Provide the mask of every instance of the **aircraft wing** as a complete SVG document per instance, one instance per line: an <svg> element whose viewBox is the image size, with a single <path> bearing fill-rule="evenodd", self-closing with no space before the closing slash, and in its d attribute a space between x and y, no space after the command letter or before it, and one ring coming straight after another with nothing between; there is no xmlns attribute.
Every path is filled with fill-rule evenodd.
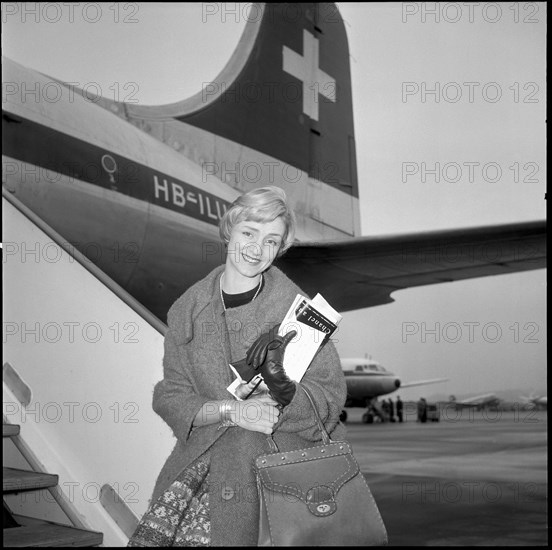
<svg viewBox="0 0 552 550"><path fill-rule="evenodd" d="M449 381L449 378L438 378L436 379L432 379L416 381L403 383L401 381L400 389L417 386L433 384L442 382Z"/></svg>
<svg viewBox="0 0 552 550"><path fill-rule="evenodd" d="M456 406L458 408L464 408L477 407L489 404L495 402L502 401L494 394L490 393L476 396L464 399L459 401L452 399L443 403Z"/></svg>
<svg viewBox="0 0 552 550"><path fill-rule="evenodd" d="M519 398L521 402L529 404L533 403L534 404L540 403L541 404L546 404L547 402L547 396L545 395L536 395L533 393L529 396L527 396L523 395Z"/></svg>
<svg viewBox="0 0 552 550"><path fill-rule="evenodd" d="M369 237L359 237L336 241L296 243L278 262L278 266L303 289L313 296L319 291L338 311L346 311L384 304L395 301L390 296L393 291L412 287L542 268L546 268L546 221L541 221L436 231L413 234Z"/></svg>

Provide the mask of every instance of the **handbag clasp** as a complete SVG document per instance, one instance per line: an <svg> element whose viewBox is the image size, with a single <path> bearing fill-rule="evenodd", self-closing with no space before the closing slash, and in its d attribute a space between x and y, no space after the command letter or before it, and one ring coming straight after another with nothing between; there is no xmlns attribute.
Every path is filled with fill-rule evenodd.
<svg viewBox="0 0 552 550"><path fill-rule="evenodd" d="M334 494L331 488L320 484L319 486L313 487L306 493L306 501L309 511L315 515L322 517L332 515L337 509L337 504L335 501Z"/></svg>

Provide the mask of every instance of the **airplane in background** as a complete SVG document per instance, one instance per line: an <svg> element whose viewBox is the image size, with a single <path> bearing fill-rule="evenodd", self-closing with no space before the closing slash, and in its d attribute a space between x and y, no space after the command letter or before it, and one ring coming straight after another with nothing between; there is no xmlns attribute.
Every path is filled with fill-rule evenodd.
<svg viewBox="0 0 552 550"><path fill-rule="evenodd" d="M457 400L455 396L451 395L448 402L444 402L445 405L452 405L458 410L466 408L472 408L478 411L487 408L495 408L499 406L502 400L492 393L488 393L476 396L475 396L461 400Z"/></svg>
<svg viewBox="0 0 552 550"><path fill-rule="evenodd" d="M347 386L347 399L344 407L365 407L366 411L361 418L364 423L372 423L374 419L374 407L377 407L377 397L395 392L397 389L444 382L450 379L442 378L423 380L403 383L398 376L384 368L380 363L371 359L361 358L343 358L341 362ZM343 411L341 417L342 422L347 421L347 412Z"/></svg>
<svg viewBox="0 0 552 550"><path fill-rule="evenodd" d="M98 97L4 58L4 94L2 120L3 192L31 210L164 322L169 307L186 289L224 261L224 250L218 235L218 222L234 199L245 192L271 183L284 189L298 217L297 241L277 265L308 294L320 292L337 311L348 311L392 302L393 291L424 285L544 268L546 264L546 221L539 221L375 237L360 236L360 216L348 42L345 27L335 3L298 4L298 16L290 22L279 3L266 10L264 4L254 4L262 16L248 22L236 49L220 75L196 96L165 106L145 106ZM392 392L401 385L398 378L373 362L353 361L351 369L344 363L351 406L368 406L376 396ZM57 86L60 94L57 101L29 101L23 90L45 90ZM453 247L456 255L452 263L441 252Z"/></svg>
<svg viewBox="0 0 552 550"><path fill-rule="evenodd" d="M532 394L529 396L521 396L521 400L525 405L527 407L531 409L538 410L547 410L547 395L536 395Z"/></svg>

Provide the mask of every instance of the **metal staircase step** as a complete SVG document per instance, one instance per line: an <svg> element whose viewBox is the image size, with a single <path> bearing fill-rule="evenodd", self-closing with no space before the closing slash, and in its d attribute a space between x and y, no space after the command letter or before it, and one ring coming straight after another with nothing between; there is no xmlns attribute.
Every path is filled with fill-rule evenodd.
<svg viewBox="0 0 552 550"><path fill-rule="evenodd" d="M67 547L71 546L75 547L96 546L102 544L103 540L103 534L99 532L84 530L55 523L19 515L14 515L15 520L21 525L18 527L4 529L3 534L4 547L47 547L54 546Z"/></svg>
<svg viewBox="0 0 552 550"><path fill-rule="evenodd" d="M19 435L20 430L20 426L19 425L9 424L3 424L3 437L9 437Z"/></svg>
<svg viewBox="0 0 552 550"><path fill-rule="evenodd" d="M3 490L6 492L15 492L42 489L57 486L59 477L57 475L12 468L3 467Z"/></svg>

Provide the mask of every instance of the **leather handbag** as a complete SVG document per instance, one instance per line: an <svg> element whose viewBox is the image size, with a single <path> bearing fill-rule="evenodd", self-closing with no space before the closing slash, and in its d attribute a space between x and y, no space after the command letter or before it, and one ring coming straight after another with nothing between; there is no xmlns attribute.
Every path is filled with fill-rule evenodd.
<svg viewBox="0 0 552 550"><path fill-rule="evenodd" d="M322 422L311 394L304 386L298 384L305 392L312 406L324 444L299 450L280 452L271 436L268 441L275 452L260 456L256 460L255 465L260 504L259 546L312 546L383 545L387 543L387 533L375 501L347 442L331 440Z"/></svg>

